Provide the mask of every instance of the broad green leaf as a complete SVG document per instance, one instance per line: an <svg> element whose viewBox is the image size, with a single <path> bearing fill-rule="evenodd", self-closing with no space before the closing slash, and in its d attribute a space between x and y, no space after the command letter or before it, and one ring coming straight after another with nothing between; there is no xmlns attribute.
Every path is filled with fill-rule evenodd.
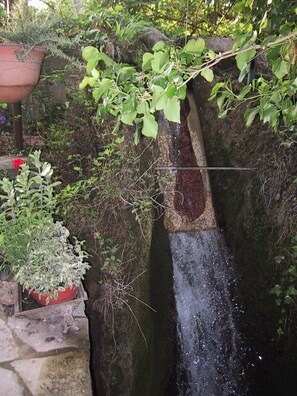
<svg viewBox="0 0 297 396"><path fill-rule="evenodd" d="M151 106L150 110L153 112L155 111L155 107L157 102L162 95L164 94L164 90L161 86L157 85L153 85L152 88L153 93L152 97Z"/></svg>
<svg viewBox="0 0 297 396"><path fill-rule="evenodd" d="M212 50L209 50L207 54L210 60L212 60L216 57L216 53Z"/></svg>
<svg viewBox="0 0 297 396"><path fill-rule="evenodd" d="M241 71L244 66L244 64L249 62L254 58L256 54L256 50L249 50L249 51L239 54L235 57L237 66Z"/></svg>
<svg viewBox="0 0 297 396"><path fill-rule="evenodd" d="M212 82L214 77L214 74L212 70L210 69L206 69L201 71L201 75L209 82Z"/></svg>
<svg viewBox="0 0 297 396"><path fill-rule="evenodd" d="M91 72L91 74L90 72L91 76L95 79L98 79L100 75L99 71L98 70L94 68Z"/></svg>
<svg viewBox="0 0 297 396"><path fill-rule="evenodd" d="M179 123L180 123L180 102L178 98L179 97L174 96L174 97L168 99L164 108L164 114L168 121Z"/></svg>
<svg viewBox="0 0 297 396"><path fill-rule="evenodd" d="M150 137L155 139L157 137L158 131L158 124L155 118L152 114L146 114L143 118L143 124L142 131L141 131L144 136Z"/></svg>
<svg viewBox="0 0 297 396"><path fill-rule="evenodd" d="M166 95L168 98L172 98L175 94L176 96L177 90L178 89L174 86L168 86L165 91Z"/></svg>
<svg viewBox="0 0 297 396"><path fill-rule="evenodd" d="M151 63L152 69L153 71L157 73L161 73L165 70L166 66L167 63L169 59L168 54L167 52L162 52L160 51L155 53Z"/></svg>
<svg viewBox="0 0 297 396"><path fill-rule="evenodd" d="M223 107L225 100L231 95L226 92L222 93L217 99L217 103L220 113L223 109Z"/></svg>
<svg viewBox="0 0 297 396"><path fill-rule="evenodd" d="M144 53L142 63L142 69L145 71L151 69L151 64L152 60L154 57L155 56L151 53Z"/></svg>
<svg viewBox="0 0 297 396"><path fill-rule="evenodd" d="M205 48L205 40L201 38L196 39L198 40L190 39L184 47L183 50L188 53L193 54L201 54Z"/></svg>
<svg viewBox="0 0 297 396"><path fill-rule="evenodd" d="M252 124L259 110L258 108L255 108L251 109L247 109L244 114L244 118L246 125L246 127L250 127Z"/></svg>
<svg viewBox="0 0 297 396"><path fill-rule="evenodd" d="M240 50L245 49L249 47L256 41L257 37L257 31L252 31L254 32L249 32L239 36L236 40L232 47L232 52L237 52L235 51Z"/></svg>
<svg viewBox="0 0 297 396"><path fill-rule="evenodd" d="M210 96L208 100L210 101L214 99L217 95L218 92L221 88L226 86L226 82L220 82L215 84L211 91Z"/></svg>
<svg viewBox="0 0 297 396"><path fill-rule="evenodd" d="M137 113L140 114L147 114L149 111L149 107L147 102L145 101L142 102L137 105Z"/></svg>
<svg viewBox="0 0 297 396"><path fill-rule="evenodd" d="M108 91L113 84L114 83L113 80L107 79L103 79L100 85L93 90L92 94L96 102L98 102L104 93Z"/></svg>
<svg viewBox="0 0 297 396"><path fill-rule="evenodd" d="M184 85L182 87L177 90L177 97L181 100L185 99L187 91L187 87L188 86Z"/></svg>
<svg viewBox="0 0 297 396"><path fill-rule="evenodd" d="M131 125L132 126L135 119L137 115L137 113L135 110L134 112L124 113L122 114L120 118L121 122L122 122L127 125Z"/></svg>
<svg viewBox="0 0 297 396"><path fill-rule="evenodd" d="M159 51L165 50L164 49L168 46L162 41L160 41L158 42L154 45L152 49L154 52Z"/></svg>
<svg viewBox="0 0 297 396"><path fill-rule="evenodd" d="M86 46L88 47L84 47L82 51L82 55L83 59L87 61L92 60L98 57L99 52L98 49L92 46Z"/></svg>
<svg viewBox="0 0 297 396"><path fill-rule="evenodd" d="M241 82L243 81L246 76L247 76L250 71L250 63L244 63L244 64L240 72L240 74L238 78L238 81Z"/></svg>
<svg viewBox="0 0 297 396"><path fill-rule="evenodd" d="M155 107L155 108L157 111L160 110L164 110L169 99L165 93L165 91L158 99L156 102Z"/></svg>
<svg viewBox="0 0 297 396"><path fill-rule="evenodd" d="M238 93L238 98L241 99L243 99L251 90L251 85L246 85L248 86L243 87L239 94Z"/></svg>
<svg viewBox="0 0 297 396"><path fill-rule="evenodd" d="M275 120L278 114L278 112L276 108L272 103L268 103L263 109L262 117L264 125L266 123L270 123L273 127L275 124Z"/></svg>
<svg viewBox="0 0 297 396"><path fill-rule="evenodd" d="M290 63L284 60L278 59L277 59L272 66L272 70L273 72L276 76L279 79L283 78L286 74L287 75L290 69Z"/></svg>
<svg viewBox="0 0 297 396"><path fill-rule="evenodd" d="M85 76L79 85L79 89L83 89L88 85L92 87L93 87L95 83L97 80L93 77L91 77Z"/></svg>

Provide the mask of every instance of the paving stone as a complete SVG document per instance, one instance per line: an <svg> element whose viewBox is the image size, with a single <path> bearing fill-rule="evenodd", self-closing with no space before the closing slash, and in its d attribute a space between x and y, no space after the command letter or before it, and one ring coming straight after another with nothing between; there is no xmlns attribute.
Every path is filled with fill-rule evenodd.
<svg viewBox="0 0 297 396"><path fill-rule="evenodd" d="M63 318L56 318L45 320L34 320L21 317L10 317L8 320L8 326L14 331L18 338L22 340L22 342L32 347L38 352L47 352L63 348L76 347L89 349L88 322L87 318L76 318L79 330L75 331L71 327L66 334L63 334Z"/></svg>
<svg viewBox="0 0 297 396"><path fill-rule="evenodd" d="M21 377L29 389L33 396L50 396L54 395L73 396L81 395L92 396L91 381L89 373L89 353L83 352L78 355L77 352L68 352L57 355L41 358L27 359L19 360L12 363L14 368Z"/></svg>
<svg viewBox="0 0 297 396"><path fill-rule="evenodd" d="M16 374L11 371L6 369L0 368L0 395L13 396L23 396L24 394L24 389L22 385L20 384L16 375Z"/></svg>
<svg viewBox="0 0 297 396"><path fill-rule="evenodd" d="M19 348L13 337L13 336L9 328L3 319L0 318L0 341L1 345L0 352L0 362L5 362L10 361L19 357Z"/></svg>

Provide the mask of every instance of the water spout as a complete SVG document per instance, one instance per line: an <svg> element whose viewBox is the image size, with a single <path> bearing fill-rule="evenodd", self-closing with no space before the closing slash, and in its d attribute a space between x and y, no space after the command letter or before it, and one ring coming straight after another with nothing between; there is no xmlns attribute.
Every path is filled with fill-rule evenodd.
<svg viewBox="0 0 297 396"><path fill-rule="evenodd" d="M231 264L223 238L217 227L208 175L206 168L206 162L202 135L198 113L193 96L188 94L187 99L181 108L181 125L169 123L160 116L160 134L159 143L163 167L175 167L177 171L163 185L166 209L165 216L165 225L169 233L173 265L174 287L177 315L177 331L180 350L180 361L178 369L178 391L180 396L214 396L245 395L244 389L241 384L243 373L240 357L242 352L240 335L236 325L237 309L232 297L233 286L235 282Z"/></svg>

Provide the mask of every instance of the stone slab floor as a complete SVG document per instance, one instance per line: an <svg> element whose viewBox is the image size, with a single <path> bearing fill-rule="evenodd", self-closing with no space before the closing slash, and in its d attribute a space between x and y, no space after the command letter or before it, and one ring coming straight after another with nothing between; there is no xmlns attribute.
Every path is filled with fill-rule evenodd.
<svg viewBox="0 0 297 396"><path fill-rule="evenodd" d="M9 282L0 282L0 396L49 396L56 395L71 396L92 395L91 380L89 370L89 344L88 321L84 313L84 304L83 300L73 313L76 325L65 329L65 318L60 316L51 316L45 319L30 319L24 316L17 316L13 315L14 307L8 303L12 303L4 290Z"/></svg>

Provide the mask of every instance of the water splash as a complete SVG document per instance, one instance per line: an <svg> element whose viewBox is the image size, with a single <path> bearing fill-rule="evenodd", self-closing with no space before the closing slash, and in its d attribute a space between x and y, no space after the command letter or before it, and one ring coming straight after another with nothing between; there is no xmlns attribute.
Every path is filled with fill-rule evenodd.
<svg viewBox="0 0 297 396"><path fill-rule="evenodd" d="M232 300L231 293L234 282L232 272L231 261L226 249L224 240L220 232L214 229L190 233L178 233L170 235L170 240L174 270L174 288L176 301L178 334L180 346L180 366L178 376L178 390L180 396L215 396L244 395L240 382L242 371L240 360L241 346L241 340L235 324L237 312L236 304Z"/></svg>

